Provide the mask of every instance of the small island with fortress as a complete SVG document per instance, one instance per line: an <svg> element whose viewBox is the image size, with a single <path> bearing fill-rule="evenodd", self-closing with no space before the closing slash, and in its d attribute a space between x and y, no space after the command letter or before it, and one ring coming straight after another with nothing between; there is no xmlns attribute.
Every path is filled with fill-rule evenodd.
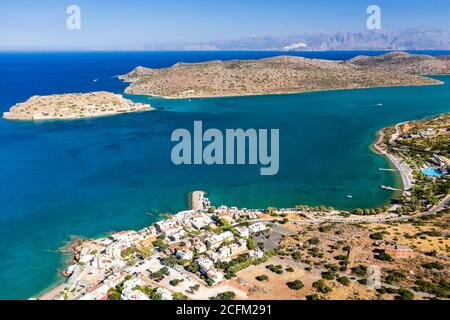
<svg viewBox="0 0 450 320"><path fill-rule="evenodd" d="M121 95L108 92L92 92L88 93L56 94L45 96L34 96L22 103L17 104L10 109L10 111L3 114L3 119L14 120L26 120L30 121L37 120L81 119L102 116L108 116L117 114L152 110L149 104L135 103L130 100L124 98Z"/></svg>

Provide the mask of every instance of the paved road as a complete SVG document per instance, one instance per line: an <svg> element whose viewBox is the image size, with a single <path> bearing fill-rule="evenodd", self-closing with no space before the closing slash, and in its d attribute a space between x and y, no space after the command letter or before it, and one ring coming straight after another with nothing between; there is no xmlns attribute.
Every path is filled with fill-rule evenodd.
<svg viewBox="0 0 450 320"><path fill-rule="evenodd" d="M415 215L393 217L384 215L376 216L378 215L366 216L357 216L353 215L349 218L339 217L334 218L330 217L318 217L306 219L289 219L290 222L295 222L301 224L318 224L327 222L348 223L362 223L366 222L371 223L381 223L389 221L405 221L409 220L423 216L434 214L444 209L448 205L450 205L450 194L445 197L437 204L428 211L415 214ZM274 220L278 220L280 217L270 217L272 218L260 219L253 220L249 223L262 222L270 222Z"/></svg>

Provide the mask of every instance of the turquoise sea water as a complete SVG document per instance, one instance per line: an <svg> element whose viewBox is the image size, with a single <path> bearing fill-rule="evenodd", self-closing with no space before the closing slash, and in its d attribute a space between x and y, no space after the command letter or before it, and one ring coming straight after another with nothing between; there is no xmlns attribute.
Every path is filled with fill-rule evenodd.
<svg viewBox="0 0 450 320"><path fill-rule="evenodd" d="M187 194L196 189L206 190L214 204L226 204L244 207L291 206L304 203L314 205L323 204L345 209L376 206L389 202L392 193L380 189L378 185L399 185L398 178L391 172L377 170L391 165L369 149L377 130L393 123L421 118L450 111L450 77L437 77L446 82L443 86L336 91L290 95L186 100L167 100L142 96L127 96L134 100L150 102L158 111L85 120L27 123L0 120L0 244L2 251L0 258L0 298L27 298L62 280L57 271L63 267L64 258L57 250L73 235L93 237L109 231L143 227L159 219L158 213L171 213L187 208ZM122 92L124 85L113 77L138 65L165 66L180 61L196 60L190 53L117 54L112 55L54 54L18 54L0 55L3 67L0 76L0 111L34 94L103 90ZM260 176L258 166L174 166L170 160L170 133L177 128L192 128L194 120L202 120L205 128L280 128L280 170L277 176ZM195 57L200 60L241 58L237 53L212 53ZM253 57L248 53L242 53L242 58ZM268 53L252 53L257 57Z"/></svg>

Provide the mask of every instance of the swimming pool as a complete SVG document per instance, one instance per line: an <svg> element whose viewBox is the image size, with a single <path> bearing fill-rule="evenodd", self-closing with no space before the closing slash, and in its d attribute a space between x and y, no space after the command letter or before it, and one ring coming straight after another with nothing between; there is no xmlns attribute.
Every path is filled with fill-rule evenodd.
<svg viewBox="0 0 450 320"><path fill-rule="evenodd" d="M436 169L430 166L425 169L421 170L421 172L427 176L436 177L441 177L445 175L438 169Z"/></svg>

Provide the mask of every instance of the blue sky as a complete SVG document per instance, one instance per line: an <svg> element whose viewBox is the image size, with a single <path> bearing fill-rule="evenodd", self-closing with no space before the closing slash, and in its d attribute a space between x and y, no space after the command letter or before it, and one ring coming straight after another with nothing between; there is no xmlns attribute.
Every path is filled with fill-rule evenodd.
<svg viewBox="0 0 450 320"><path fill-rule="evenodd" d="M322 0L170 0L0 0L0 48L20 49L33 48L88 48L95 49L158 42L191 42L237 38L251 36L276 35L288 35L309 32L366 31L366 8L371 4L380 5L382 12L382 26L384 30L393 31L406 28L425 27L450 31L450 1L444 0ZM81 8L81 30L69 31L66 27L66 8L73 3Z"/></svg>

